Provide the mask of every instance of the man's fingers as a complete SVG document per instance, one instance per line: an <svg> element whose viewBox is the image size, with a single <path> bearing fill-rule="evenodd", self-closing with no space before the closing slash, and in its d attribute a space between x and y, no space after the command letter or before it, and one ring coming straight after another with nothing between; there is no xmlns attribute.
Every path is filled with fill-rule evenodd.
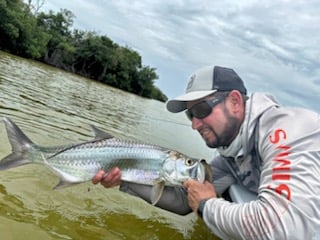
<svg viewBox="0 0 320 240"><path fill-rule="evenodd" d="M121 172L119 168L116 167L112 169L107 173L103 175L103 178L101 182L102 185L107 188L113 187L119 185L121 181Z"/></svg>
<svg viewBox="0 0 320 240"><path fill-rule="evenodd" d="M97 184L98 183L102 180L104 175L105 175L105 172L103 170L99 170L97 174L93 177L92 182L93 184Z"/></svg>
<svg viewBox="0 0 320 240"><path fill-rule="evenodd" d="M92 183L95 184L102 183L100 184L107 188L108 188L119 185L121 182L121 172L119 168L117 167L115 167L108 172L106 173L105 171L101 170L98 171L96 175L92 178Z"/></svg>
<svg viewBox="0 0 320 240"><path fill-rule="evenodd" d="M188 180L184 181L183 186L187 189L191 186L194 184L192 183L196 180L190 179L186 179Z"/></svg>

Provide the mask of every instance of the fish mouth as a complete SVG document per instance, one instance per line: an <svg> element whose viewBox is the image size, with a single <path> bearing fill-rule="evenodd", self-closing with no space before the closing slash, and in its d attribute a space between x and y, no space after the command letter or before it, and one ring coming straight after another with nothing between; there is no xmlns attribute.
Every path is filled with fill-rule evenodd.
<svg viewBox="0 0 320 240"><path fill-rule="evenodd" d="M203 183L205 181L211 181L212 179L212 170L210 166L206 161L207 160L201 159L198 164L196 168L194 168L192 174L192 178L193 178L198 181Z"/></svg>

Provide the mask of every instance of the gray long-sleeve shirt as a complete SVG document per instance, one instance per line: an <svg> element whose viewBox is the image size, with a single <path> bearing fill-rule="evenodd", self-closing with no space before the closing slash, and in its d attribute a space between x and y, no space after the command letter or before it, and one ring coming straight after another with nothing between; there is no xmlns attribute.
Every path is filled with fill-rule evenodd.
<svg viewBox="0 0 320 240"><path fill-rule="evenodd" d="M221 198L213 198L208 200L205 205L203 216L205 223L215 234L223 239L314 239L320 235L320 119L319 114L303 109L281 107L270 95L257 93L251 96L246 105L246 113L241 136L241 149L233 156L226 157L221 155L212 160L213 180L217 193L221 193L235 182L239 182L244 187L257 195L257 199L246 203L231 203ZM167 187L157 206L179 214L188 214L191 210L186 201L186 193L183 189ZM143 187L130 184L123 184L121 189L148 200L149 198L150 187Z"/></svg>

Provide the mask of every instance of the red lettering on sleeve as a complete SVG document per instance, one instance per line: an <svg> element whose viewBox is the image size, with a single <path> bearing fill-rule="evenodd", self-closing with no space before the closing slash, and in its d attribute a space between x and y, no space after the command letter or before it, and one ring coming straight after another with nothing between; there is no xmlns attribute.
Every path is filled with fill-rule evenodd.
<svg viewBox="0 0 320 240"><path fill-rule="evenodd" d="M272 176L272 180L276 181L279 180L288 180L286 181L290 180L290 175L288 174L273 174Z"/></svg>
<svg viewBox="0 0 320 240"><path fill-rule="evenodd" d="M291 191L288 185L286 184L280 184L276 189L275 187L275 191L281 195L284 193L285 194L287 199L290 200L291 196Z"/></svg>
<svg viewBox="0 0 320 240"><path fill-rule="evenodd" d="M287 134L285 130L281 129L276 129L273 133L273 134L269 136L269 140L271 144L276 145L274 149L274 151L279 151L274 157L272 160L273 163L277 164L276 166L272 168L272 180L275 181L280 181L278 186L271 188L270 186L268 187L274 190L279 194L282 195L284 194L289 201L291 198L291 191L289 185L284 182L285 181L290 181L291 175L290 176L291 172L290 173L291 167L290 152L291 146L287 145L283 143L280 143L281 140L286 140L287 136Z"/></svg>
<svg viewBox="0 0 320 240"><path fill-rule="evenodd" d="M286 139L286 132L282 129L277 129L276 131L275 129L274 136L269 136L269 138L270 142L274 144L278 143L281 139L281 138Z"/></svg>

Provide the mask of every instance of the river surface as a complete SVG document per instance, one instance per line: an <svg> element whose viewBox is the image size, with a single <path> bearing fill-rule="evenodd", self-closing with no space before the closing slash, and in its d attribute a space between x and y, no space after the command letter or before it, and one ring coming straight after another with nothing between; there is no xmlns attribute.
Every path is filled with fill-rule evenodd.
<svg viewBox="0 0 320 240"><path fill-rule="evenodd" d="M39 63L0 52L0 160L10 153L11 149L2 120L4 116L11 118L25 133L31 140L40 145L51 146L90 140L94 137L89 125L94 125L118 138L138 140L176 150L191 156L210 159L214 152L206 147L196 132L191 130L190 124L182 114L172 114L166 111L164 103L143 98ZM8 240L61 239L113 239L137 239L141 240L162 239L170 240L187 239L217 239L194 213L185 216L180 216L151 206L142 200L121 192L117 188L105 189L101 185L96 186L89 182L58 190L51 190L60 180L43 165L30 164L0 172L0 239Z"/></svg>

